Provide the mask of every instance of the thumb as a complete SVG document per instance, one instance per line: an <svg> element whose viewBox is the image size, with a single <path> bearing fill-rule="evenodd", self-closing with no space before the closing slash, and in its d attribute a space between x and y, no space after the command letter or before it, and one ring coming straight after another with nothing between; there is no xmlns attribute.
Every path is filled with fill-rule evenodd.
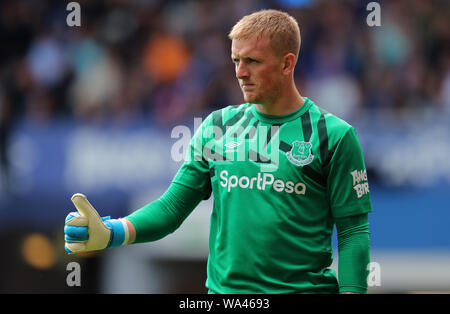
<svg viewBox="0 0 450 314"><path fill-rule="evenodd" d="M84 218L85 216L88 221L88 225L95 224L103 224L102 219L94 208L89 202L86 197L86 196L80 193L77 193L73 195L71 199L73 203L77 209L81 214Z"/></svg>
<svg viewBox="0 0 450 314"><path fill-rule="evenodd" d="M87 199L86 196L80 193L75 193L71 199L73 203L82 216L86 217L88 221L89 235L89 240L84 244L86 245L85 249L86 251L104 249L108 244L110 239L111 231L104 223L102 219L98 213L90 203Z"/></svg>
<svg viewBox="0 0 450 314"><path fill-rule="evenodd" d="M78 212L71 212L66 216L65 223L67 225L77 226L81 227L88 226L88 219L84 216L83 216Z"/></svg>

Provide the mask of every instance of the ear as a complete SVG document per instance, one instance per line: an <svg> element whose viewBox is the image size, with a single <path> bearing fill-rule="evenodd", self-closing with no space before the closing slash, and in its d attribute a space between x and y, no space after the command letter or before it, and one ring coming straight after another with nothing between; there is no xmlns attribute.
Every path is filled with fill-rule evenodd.
<svg viewBox="0 0 450 314"><path fill-rule="evenodd" d="M288 53L284 55L282 61L283 68L282 69L283 73L287 75L291 75L293 72L295 67L296 61L296 56L292 53Z"/></svg>

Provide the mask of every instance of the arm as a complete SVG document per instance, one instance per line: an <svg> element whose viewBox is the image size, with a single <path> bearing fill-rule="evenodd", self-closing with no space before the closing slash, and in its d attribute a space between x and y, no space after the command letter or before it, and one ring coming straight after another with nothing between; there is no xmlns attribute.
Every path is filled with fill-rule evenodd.
<svg viewBox="0 0 450 314"><path fill-rule="evenodd" d="M136 230L131 222L131 221L126 218L124 218L124 220L127 226L129 234L129 240L127 244L126 242L127 246L129 244L133 244L135 242L136 238Z"/></svg>
<svg viewBox="0 0 450 314"><path fill-rule="evenodd" d="M160 198L155 201L150 203L134 212L125 218L128 228L130 240L128 244L154 241L162 238L175 231L205 196L203 192L190 188L178 183L173 182L165 193Z"/></svg>
<svg viewBox="0 0 450 314"><path fill-rule="evenodd" d="M336 223L338 243L339 265L338 263L339 286L340 293L367 293L367 279L368 273L367 266L370 260L369 237L369 226L367 214L360 214L336 219Z"/></svg>
<svg viewBox="0 0 450 314"><path fill-rule="evenodd" d="M125 218L113 219L109 217L100 217L97 212L83 196L77 197L76 202L76 206L81 212L71 212L66 218L65 226L64 230L65 234L65 249L69 254L115 247L128 244L142 242L155 241L176 230L185 219L206 195L201 191L186 187L182 184L176 183L172 183L169 188L162 197L138 210Z"/></svg>
<svg viewBox="0 0 450 314"><path fill-rule="evenodd" d="M69 254L91 250L96 250L134 243L148 242L160 239L176 230L197 205L200 201L209 197L212 192L208 162L203 155L203 129L205 124L210 125L212 116L209 116L195 134L191 141L187 155L187 158L163 196L129 215L123 218L115 219L108 217L101 218L93 207L86 200L81 203L90 208L87 212L92 213L90 218L78 212L72 212L66 217L64 230L65 234L65 249Z"/></svg>
<svg viewBox="0 0 450 314"><path fill-rule="evenodd" d="M327 186L332 216L336 224L338 243L339 263L338 267L339 283L339 289L341 293L367 293L367 267L370 259L369 252L369 235L368 214L372 209L365 164L360 144L354 129L350 128L342 136L338 142L334 145L335 149L330 162L326 168L328 173L327 180Z"/></svg>

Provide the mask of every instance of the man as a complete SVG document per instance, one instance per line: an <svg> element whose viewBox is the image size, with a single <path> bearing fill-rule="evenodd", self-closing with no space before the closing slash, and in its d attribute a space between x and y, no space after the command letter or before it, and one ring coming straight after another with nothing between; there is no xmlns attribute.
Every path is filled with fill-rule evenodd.
<svg viewBox="0 0 450 314"><path fill-rule="evenodd" d="M213 194L214 202L211 219L206 285L210 293L366 293L367 266L369 262L369 242L368 213L372 210L362 152L354 129L347 123L316 106L312 100L301 96L295 85L293 75L300 48L300 32L296 21L286 13L274 10L263 10L244 17L233 28L228 37L232 40L231 56L239 83L246 103L215 111L207 117L192 139L186 159L166 192L157 200L119 220L104 219L111 232L100 248L159 240L177 229L199 202ZM87 218L71 212L66 220L66 249L70 252L87 250L86 241L90 241L87 231ZM332 235L334 224L337 229L339 257L339 282L330 266L332 262Z"/></svg>

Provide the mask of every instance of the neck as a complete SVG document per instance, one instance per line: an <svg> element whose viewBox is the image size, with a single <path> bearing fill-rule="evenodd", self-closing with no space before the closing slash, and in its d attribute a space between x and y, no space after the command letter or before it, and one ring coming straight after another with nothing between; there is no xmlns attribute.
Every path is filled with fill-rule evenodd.
<svg viewBox="0 0 450 314"><path fill-rule="evenodd" d="M293 83L286 90L281 92L279 97L275 101L271 101L263 104L255 104L257 110L261 113L269 115L278 116L284 115L288 114L297 110L302 106L305 101Z"/></svg>

